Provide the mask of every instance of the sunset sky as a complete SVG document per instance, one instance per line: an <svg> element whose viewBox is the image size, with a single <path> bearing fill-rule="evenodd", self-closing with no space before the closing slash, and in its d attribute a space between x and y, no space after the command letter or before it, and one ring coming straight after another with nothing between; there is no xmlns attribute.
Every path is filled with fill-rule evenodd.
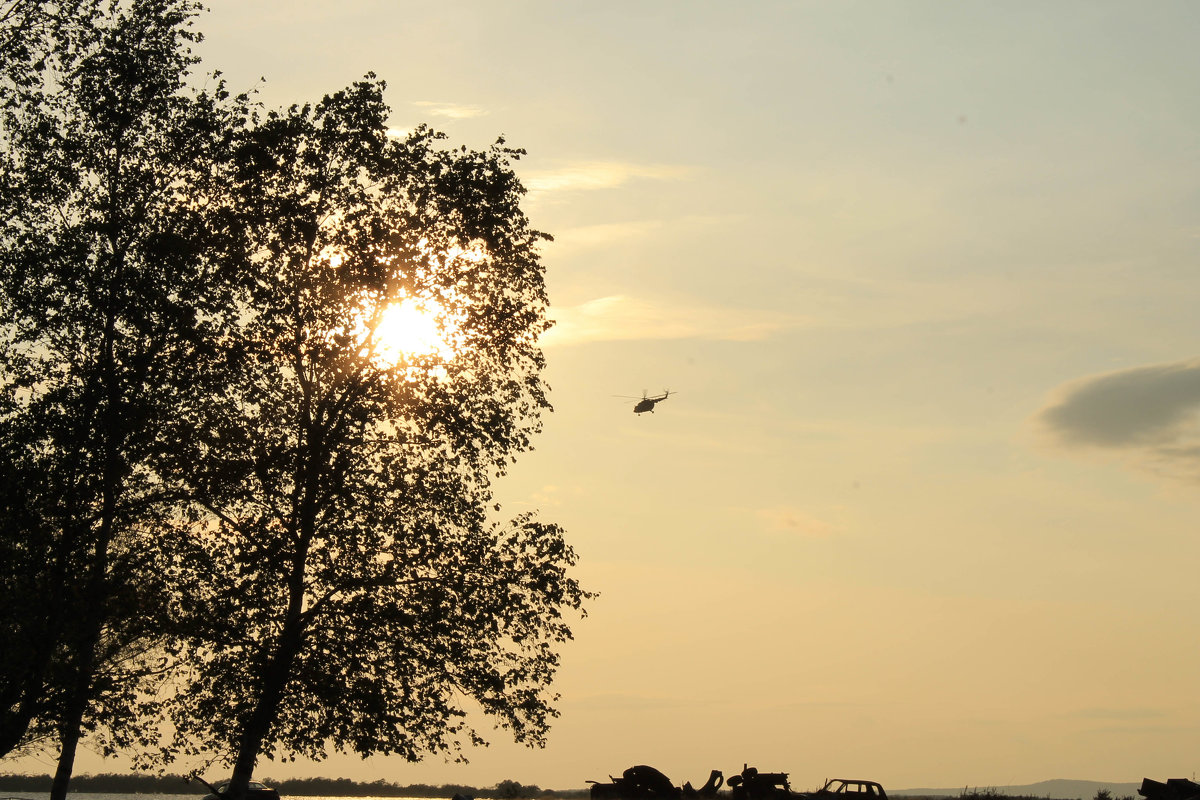
<svg viewBox="0 0 1200 800"><path fill-rule="evenodd" d="M503 779L567 789L644 762L698 786L712 769L788 771L799 790L836 776L875 779L888 788L1022 784L1056 777L1119 781L1189 776L1200 766L1200 414L1200 4L1181 2L721 2L702 0L404 2L393 0L209 0L200 54L238 90L255 88L268 106L317 99L373 71L386 80L397 131L428 122L459 144L484 148L500 134L529 153L518 165L534 226L556 237L543 251L556 327L545 339L553 413L535 447L497 487L510 515L533 508L567 528L587 588L600 592L564 654L559 718L544 751L515 747L500 732L465 765L337 756L322 764L260 764L262 776L318 775L487 786ZM618 396L679 392L642 417ZM77 773L118 768L86 753Z"/></svg>

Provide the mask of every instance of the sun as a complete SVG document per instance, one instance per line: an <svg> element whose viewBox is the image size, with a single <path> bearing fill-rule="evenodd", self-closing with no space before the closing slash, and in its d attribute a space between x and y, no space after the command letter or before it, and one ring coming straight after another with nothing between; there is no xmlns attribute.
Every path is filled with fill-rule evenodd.
<svg viewBox="0 0 1200 800"><path fill-rule="evenodd" d="M432 355L447 360L453 356L453 349L443 332L439 319L443 314L431 303L422 304L410 298L391 304L382 310L374 336L377 354L388 362L397 362L409 357Z"/></svg>

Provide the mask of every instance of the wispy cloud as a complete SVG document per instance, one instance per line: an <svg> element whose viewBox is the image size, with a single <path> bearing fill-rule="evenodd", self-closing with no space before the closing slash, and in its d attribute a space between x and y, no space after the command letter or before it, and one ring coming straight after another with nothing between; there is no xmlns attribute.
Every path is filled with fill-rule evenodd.
<svg viewBox="0 0 1200 800"><path fill-rule="evenodd" d="M575 163L552 170L537 171L525 174L523 183L531 193L608 189L617 187L636 179L674 180L683 178L691 173L691 168L674 165L637 164L623 162L595 161Z"/></svg>
<svg viewBox="0 0 1200 800"><path fill-rule="evenodd" d="M466 119L486 115L488 111L479 106L429 101L415 101L411 104L421 109L426 113L432 116L444 117L452 119Z"/></svg>
<svg viewBox="0 0 1200 800"><path fill-rule="evenodd" d="M642 240L652 235L666 237L693 237L696 231L737 224L741 218L738 214L718 215L689 215L660 219L639 219L562 228L554 231L553 249L557 256L564 252L605 246Z"/></svg>
<svg viewBox="0 0 1200 800"><path fill-rule="evenodd" d="M1178 477L1200 478L1200 428L1196 424L1200 414L1200 359L1134 368L1083 378L1064 385L1054 392L1049 402L1035 418L1057 443L1067 447L1101 449L1124 455L1157 472L1173 474Z"/></svg>
<svg viewBox="0 0 1200 800"><path fill-rule="evenodd" d="M558 231L554 235L554 246L558 252L564 249L585 248L607 245L617 242L643 238L663 227L663 222L655 220L643 220L630 222L606 223L570 228Z"/></svg>
<svg viewBox="0 0 1200 800"><path fill-rule="evenodd" d="M762 340L782 331L801 325L800 318L781 313L750 309L675 305L616 295L591 300L576 306L552 308L550 314L556 324L542 339L547 347L603 341L672 339L697 339L739 341Z"/></svg>
<svg viewBox="0 0 1200 800"><path fill-rule="evenodd" d="M805 538L826 538L837 534L840 530L839 526L816 517L800 509L784 506L757 510L756 515L769 531Z"/></svg>

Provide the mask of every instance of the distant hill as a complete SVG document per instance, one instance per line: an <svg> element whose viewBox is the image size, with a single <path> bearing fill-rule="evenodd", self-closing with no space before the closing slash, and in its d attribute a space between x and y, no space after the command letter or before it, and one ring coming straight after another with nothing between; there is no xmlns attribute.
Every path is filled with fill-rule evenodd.
<svg viewBox="0 0 1200 800"><path fill-rule="evenodd" d="M950 796L957 797L964 793L992 791L998 794L1010 796L1048 798L1055 800L1092 800L1099 789L1107 789L1115 800L1126 797L1133 797L1140 800L1137 791L1141 784L1140 780L1134 783L1120 783L1057 779L1025 785L991 786L974 786L951 788L919 788L894 790L885 787L889 795L904 796Z"/></svg>

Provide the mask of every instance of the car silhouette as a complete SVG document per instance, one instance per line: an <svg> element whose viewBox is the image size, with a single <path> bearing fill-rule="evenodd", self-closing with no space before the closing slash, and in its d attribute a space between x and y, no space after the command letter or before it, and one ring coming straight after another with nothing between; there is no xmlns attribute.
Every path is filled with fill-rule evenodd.
<svg viewBox="0 0 1200 800"><path fill-rule="evenodd" d="M887 795L883 787L878 782L863 780L833 779L827 781L822 788L814 792L804 793L809 800L867 800L867 798L877 798L881 800L887 800Z"/></svg>
<svg viewBox="0 0 1200 800"><path fill-rule="evenodd" d="M249 800L280 800L280 795L276 790L256 781L250 781L245 796ZM204 797L203 800L226 800L226 792L230 782L225 781L209 788L216 789Z"/></svg>

